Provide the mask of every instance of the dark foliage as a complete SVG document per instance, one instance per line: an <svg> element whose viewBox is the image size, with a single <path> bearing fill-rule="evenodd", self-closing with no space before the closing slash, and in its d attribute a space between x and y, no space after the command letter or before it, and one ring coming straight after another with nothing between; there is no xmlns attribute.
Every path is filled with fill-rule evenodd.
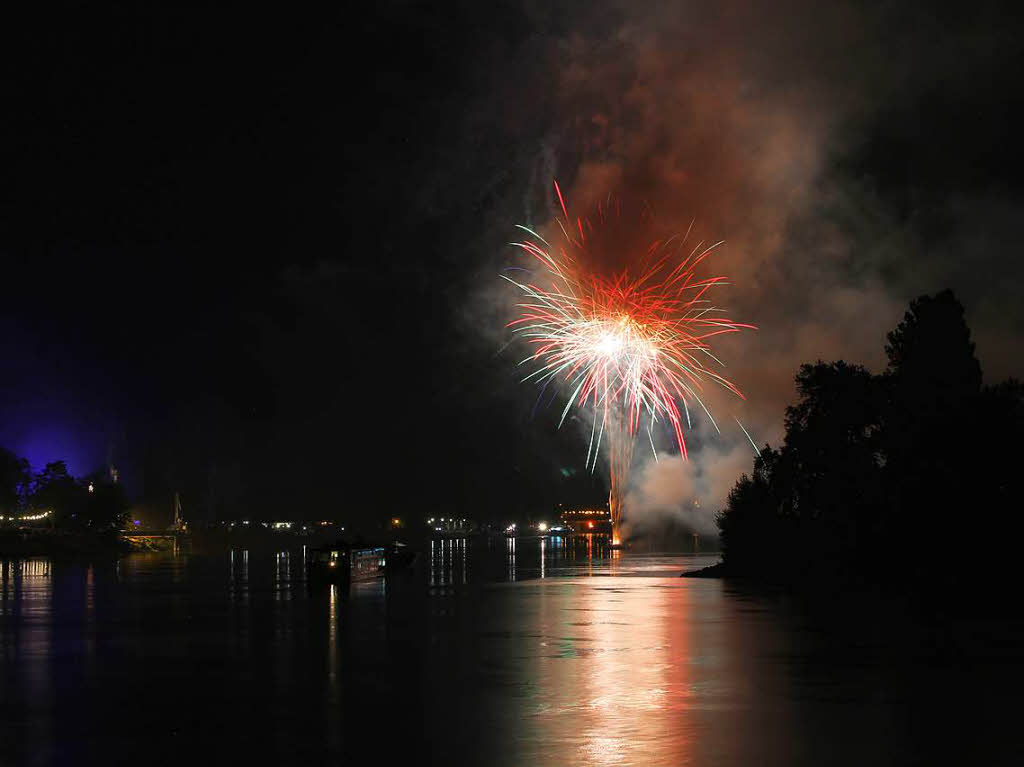
<svg viewBox="0 0 1024 767"><path fill-rule="evenodd" d="M28 515L41 512L53 512L45 523L63 529L102 533L121 530L126 520L129 504L122 485L108 481L101 475L78 479L71 475L63 461L51 462L35 475L31 474L28 462L0 447L0 508L5 516Z"/></svg>
<svg viewBox="0 0 1024 767"><path fill-rule="evenodd" d="M1016 380L985 388L961 305L950 291L913 300L901 324L888 337L889 368L879 376L843 362L804 364L796 378L799 399L786 413L786 436L781 448L765 447L755 461L752 474L740 477L718 519L727 571L779 581L817 583L836 579L897 582L916 588L926 585L936 590L954 585L963 575L956 553L966 540L974 540L983 522L991 529L1011 530L1021 489L1017 471L1024 457L1020 435L1024 420L1024 388ZM987 570L1008 583L1012 578L1012 535L991 534L983 539L990 555Z"/></svg>
<svg viewBox="0 0 1024 767"><path fill-rule="evenodd" d="M54 524L63 527L78 526L85 518L85 503L88 492L68 471L64 461L56 461L47 464L34 478L31 492L28 501L33 510L42 511L52 511L54 516Z"/></svg>
<svg viewBox="0 0 1024 767"><path fill-rule="evenodd" d="M28 461L15 455L4 448L0 448L0 515L6 516L15 513L23 504L30 479L30 471Z"/></svg>

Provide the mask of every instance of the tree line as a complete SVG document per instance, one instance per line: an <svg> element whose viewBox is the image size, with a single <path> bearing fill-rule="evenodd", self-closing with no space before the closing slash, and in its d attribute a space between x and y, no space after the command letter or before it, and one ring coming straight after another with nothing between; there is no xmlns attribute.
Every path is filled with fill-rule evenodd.
<svg viewBox="0 0 1024 767"><path fill-rule="evenodd" d="M887 337L888 366L880 375L844 361L803 364L796 376L797 402L786 409L784 442L778 447L766 445L756 457L751 473L739 478L718 518L725 572L781 582L885 581L937 588L962 584L982 571L1000 585L1016 578L1012 564L1017 542L1012 534L1022 495L1024 387L1014 379L986 387L961 304L949 290L912 301L903 319Z"/></svg>
<svg viewBox="0 0 1024 767"><path fill-rule="evenodd" d="M45 522L61 529L100 533L121 530L127 520L129 504L122 485L109 480L100 472L81 478L76 478L70 474L64 461L50 462L39 472L32 472L27 460L4 448L0 448L0 514L9 522L45 514Z"/></svg>

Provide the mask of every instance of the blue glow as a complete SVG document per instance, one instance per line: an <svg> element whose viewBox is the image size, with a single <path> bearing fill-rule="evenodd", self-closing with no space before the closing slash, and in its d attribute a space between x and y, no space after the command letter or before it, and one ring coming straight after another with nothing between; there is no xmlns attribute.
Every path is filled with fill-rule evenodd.
<svg viewBox="0 0 1024 767"><path fill-rule="evenodd" d="M100 451L86 449L80 435L70 428L57 424L40 424L38 425L25 425L10 444L4 446L28 460L34 470L40 470L49 462L65 460L69 473L75 476L81 476L103 465L103 457Z"/></svg>

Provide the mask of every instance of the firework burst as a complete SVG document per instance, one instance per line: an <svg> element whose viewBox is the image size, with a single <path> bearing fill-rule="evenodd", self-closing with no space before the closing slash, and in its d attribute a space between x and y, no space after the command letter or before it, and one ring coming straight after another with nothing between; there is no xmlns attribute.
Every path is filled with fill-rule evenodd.
<svg viewBox="0 0 1024 767"><path fill-rule="evenodd" d="M611 216L618 216L618 206L599 206L593 216L571 219L556 181L555 186L563 216L558 219L563 241L554 247L528 227L518 227L530 237L514 244L541 265L528 282L503 275L523 296L509 327L532 347L531 354L520 363L535 368L524 379L545 385L561 380L569 393L561 418L560 426L573 408L592 411L593 419L586 464L593 469L603 442L609 443L612 490L610 500L614 538L621 521L623 492L637 434L644 431L657 458L653 430L661 423L669 428L683 458L687 457L685 431L691 427L691 410L699 407L718 428L701 395L708 384L720 385L742 399L741 390L715 370L724 366L711 352L711 338L755 326L730 320L708 299L709 290L727 283L724 276L698 277L698 268L721 242L705 247L702 242L687 251L687 235L654 241L609 277L589 268Z"/></svg>

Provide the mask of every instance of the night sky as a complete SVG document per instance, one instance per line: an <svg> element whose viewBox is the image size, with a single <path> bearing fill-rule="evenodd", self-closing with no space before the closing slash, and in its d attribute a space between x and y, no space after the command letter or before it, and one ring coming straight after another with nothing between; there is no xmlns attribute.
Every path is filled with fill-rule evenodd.
<svg viewBox="0 0 1024 767"><path fill-rule="evenodd" d="M79 475L114 460L137 499L179 490L197 515L382 518L403 510L494 517L601 497L600 480L583 476L585 448L572 424L558 433L556 408L535 408L536 391L516 383L516 355L502 329L510 300L496 276L518 258L507 245L516 222L544 227L553 218L552 177L581 209L610 192L650 203L661 226L727 242L716 267L734 278L717 300L761 328L721 346L750 402L735 410L761 442L778 440L796 368L803 361L840 358L881 369L885 336L913 296L951 286L965 304L987 382L1023 373L1022 162L1021 17L1015 4L963 3L943 12L926 3L701 3L384 2L306 14L282 5L264 12L249 4L67 5L5 29L0 212L0 443L40 465L64 457ZM749 444L731 430L714 440L698 426L693 466L679 471L686 486L718 497L750 460Z"/></svg>

